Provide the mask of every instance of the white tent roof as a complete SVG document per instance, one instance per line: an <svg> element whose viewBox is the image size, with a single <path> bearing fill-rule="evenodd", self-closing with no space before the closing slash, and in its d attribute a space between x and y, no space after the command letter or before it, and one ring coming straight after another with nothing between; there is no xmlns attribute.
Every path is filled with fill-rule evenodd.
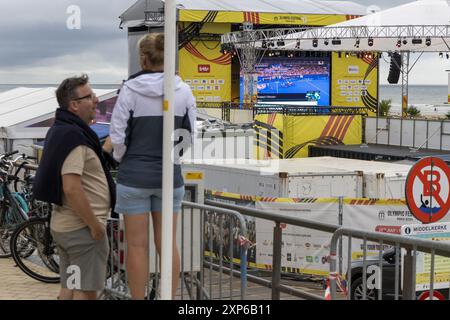
<svg viewBox="0 0 450 320"><path fill-rule="evenodd" d="M19 87L8 91L0 93L0 128L6 128L36 119L49 114L53 114L58 107L58 104L55 95L56 87L36 88L31 88ZM114 96L117 90L115 89L92 89L101 101L108 99Z"/></svg>
<svg viewBox="0 0 450 320"><path fill-rule="evenodd" d="M298 50L298 40L300 40L300 50L313 51L377 51L386 52L390 51L435 52L445 52L450 51L450 0L419 0L407 4L381 11L359 18L320 28L313 28L303 32L293 33L285 37L285 45L277 48L291 50ZM332 44L332 39L340 39L340 44ZM369 47L368 38L373 38L373 45ZM412 43L413 39L422 39L421 43ZM431 45L426 45L426 38L431 39ZM313 46L313 39L317 39L317 46ZM360 45L355 45L358 38ZM400 46L396 46L400 39ZM261 46L262 42L257 43Z"/></svg>
<svg viewBox="0 0 450 320"><path fill-rule="evenodd" d="M243 1L231 0L176 0L178 9L194 10L217 11L232 11L243 12L243 11L256 12L294 14L310 14L351 15L363 15L367 14L366 7L349 1L293 0L247 0ZM145 11L158 12L164 5L163 0L139 0L131 7L123 13L120 17L122 21L121 26L130 27L144 25Z"/></svg>
<svg viewBox="0 0 450 320"><path fill-rule="evenodd" d="M363 17L332 25L335 26L400 26L423 25L450 25L450 1L446 0L419 0L381 11Z"/></svg>

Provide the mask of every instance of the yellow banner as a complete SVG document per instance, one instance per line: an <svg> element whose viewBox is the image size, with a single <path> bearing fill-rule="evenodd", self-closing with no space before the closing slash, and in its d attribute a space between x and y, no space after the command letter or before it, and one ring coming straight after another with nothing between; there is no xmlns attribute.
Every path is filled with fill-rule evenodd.
<svg viewBox="0 0 450 320"><path fill-rule="evenodd" d="M285 159L308 157L308 145L321 145L358 144L362 143L362 117L355 115L337 116L286 116L284 128L285 144L285 150L284 155Z"/></svg>
<svg viewBox="0 0 450 320"><path fill-rule="evenodd" d="M324 26L346 21L357 17L359 16L345 15L326 15L304 14L276 13L243 12L223 11L184 10L183 10L179 10L179 21L192 22L236 23L251 22L255 24L295 25Z"/></svg>
<svg viewBox="0 0 450 320"><path fill-rule="evenodd" d="M346 107L367 107L369 111L369 115L376 115L378 94L378 59L376 56L367 54L360 54L360 56L344 53L332 53L332 105Z"/></svg>
<svg viewBox="0 0 450 320"><path fill-rule="evenodd" d="M348 144L350 145L362 143L362 117L357 115L350 115L340 116L336 115L316 116L285 116L281 114L272 114L268 115L257 115L255 118L255 159L261 160L272 159L287 159L308 157L308 145L331 145Z"/></svg>
<svg viewBox="0 0 450 320"><path fill-rule="evenodd" d="M254 144L255 159L259 160L276 159L283 159L284 145L283 130L284 132L284 116L281 114L273 114L256 115L254 128L255 130L255 146Z"/></svg>
<svg viewBox="0 0 450 320"><path fill-rule="evenodd" d="M194 40L184 42L182 47L179 51L179 71L182 78L191 88L198 102L219 102L231 100L231 60L232 58L230 53L225 54L220 52L220 40L214 41ZM212 30L220 34L225 33L230 31L230 25L216 25L206 24L200 32L209 32ZM189 24L181 24L182 29L189 28Z"/></svg>

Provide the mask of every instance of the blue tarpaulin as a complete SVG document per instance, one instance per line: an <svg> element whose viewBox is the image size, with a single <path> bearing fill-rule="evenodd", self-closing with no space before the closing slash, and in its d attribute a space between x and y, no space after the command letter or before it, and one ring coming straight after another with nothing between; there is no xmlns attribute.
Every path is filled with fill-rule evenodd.
<svg viewBox="0 0 450 320"><path fill-rule="evenodd" d="M90 126L91 128L97 135L102 142L109 136L109 130L110 124L104 123L96 123ZM34 144L42 147L44 146L44 141L41 141Z"/></svg>

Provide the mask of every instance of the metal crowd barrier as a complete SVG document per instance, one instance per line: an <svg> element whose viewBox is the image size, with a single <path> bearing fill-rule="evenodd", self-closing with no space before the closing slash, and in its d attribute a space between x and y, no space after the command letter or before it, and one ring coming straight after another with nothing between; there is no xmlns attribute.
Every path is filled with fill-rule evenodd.
<svg viewBox="0 0 450 320"><path fill-rule="evenodd" d="M383 300L383 287L385 280L383 277L383 249L384 245L393 245L395 249L395 258L394 299L398 300L401 296L403 300L416 300L416 257L418 252L430 253L430 274L429 291L430 297L433 297L434 289L435 264L436 256L450 257L450 244L441 242L408 237L399 235L365 231L348 228L339 228L333 235L330 247L330 296L331 300L336 299L337 281L338 277L337 268L337 258L339 258L339 253L337 253L337 247L343 236L348 236L348 249L350 253L352 239L354 238L363 240L362 283L362 300L368 299L367 291L368 287L367 282L368 278L367 243L369 241L379 243L378 268L377 283L373 298L379 300ZM404 274L403 279L400 279L400 258L401 249L406 249L406 254L403 262ZM352 280L352 272L347 272L347 291L350 292ZM352 266L351 253L348 256L348 266ZM403 289L401 294L399 287L403 280ZM348 299L351 299L351 294L348 294ZM448 298L450 301L450 292Z"/></svg>
<svg viewBox="0 0 450 320"><path fill-rule="evenodd" d="M313 300L324 300L324 297L287 285L281 284L281 271L282 267L281 263L282 255L282 231L281 224L285 224L317 230L330 233L330 236L341 227L338 225L323 223L310 220L291 217L286 215L282 215L277 212L266 211L213 201L209 200L205 200L206 204L236 211L244 215L275 222L273 237L273 244L272 255L273 259L272 266L272 277L271 281L252 275L247 276L248 281L273 289L271 295L272 300L279 300L282 292L299 298Z"/></svg>
<svg viewBox="0 0 450 320"><path fill-rule="evenodd" d="M248 275L248 281L253 282L272 289L272 300L279 300L281 292L305 299L323 300L328 299L336 299L337 284L343 275L346 280L346 285L340 287L341 291L347 290L347 299L351 299L352 271L352 262L362 262L358 260L352 261L351 240L354 238L363 240L362 281L362 300L368 299L367 292L367 281L369 277L368 271L367 246L367 241L377 242L379 246L378 267L380 271L378 275L379 281L379 288L374 292L378 295L374 299L384 299L383 284L383 249L385 245L393 245L395 249L395 275L394 284L395 288L394 299L416 300L415 280L416 274L416 256L417 252L431 253L430 266L431 264L429 291L431 298L434 292L435 260L436 256L450 257L450 244L446 243L378 232L372 232L342 227L338 225L322 223L305 219L295 218L275 212L266 211L208 200L204 203L237 211L244 215L272 221L275 223L273 238L273 247L272 255L273 259L272 280L268 281L259 277ZM329 297L321 296L307 292L303 290L281 284L281 264L282 232L281 223L330 233L331 240L330 251L330 272L329 276L330 292ZM346 275L342 274L343 235L348 236L348 262ZM400 279L400 249L406 250L404 262L404 276ZM401 281L403 281L403 289L400 293ZM450 301L450 290L447 297Z"/></svg>
<svg viewBox="0 0 450 320"><path fill-rule="evenodd" d="M237 230L240 235L246 235L246 226L245 221L241 214L235 211L188 202L183 202L181 218L178 223L179 229L177 241L181 257L181 281L177 292L176 299L204 300L221 299L238 299L242 300L246 298L247 276L247 250L245 243L235 242L228 232L228 238L225 233L226 228L220 227L216 233L213 229L213 225L208 223L214 219L219 221L219 226L223 226L226 221L230 230ZM108 234L110 241L109 271L102 299L130 299L126 269L126 240L124 236L124 222L119 219L109 219L108 226ZM150 271L147 296L148 299L158 299L159 284L160 280L158 256L152 243L154 238L150 234ZM239 267L235 266L236 262L233 255L236 244L238 246L239 258ZM213 245L218 248L218 254L212 251ZM206 239L202 235L215 235ZM240 279L239 283L234 280L235 276Z"/></svg>

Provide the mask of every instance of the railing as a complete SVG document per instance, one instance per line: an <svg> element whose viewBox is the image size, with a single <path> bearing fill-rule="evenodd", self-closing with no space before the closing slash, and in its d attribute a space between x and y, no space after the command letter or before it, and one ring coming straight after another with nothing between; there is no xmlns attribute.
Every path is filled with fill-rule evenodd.
<svg viewBox="0 0 450 320"><path fill-rule="evenodd" d="M231 110L253 110L253 116L260 114L264 114L279 113L285 115L327 115L331 114L336 115L361 115L368 116L368 109L364 107L347 107L325 106L305 106L282 104L247 103L223 102L197 102L197 108L210 109L222 109L222 119L229 121L230 119L230 114Z"/></svg>
<svg viewBox="0 0 450 320"><path fill-rule="evenodd" d="M432 297L436 289L434 285L435 280L436 256L450 257L450 244L446 243L377 232L373 232L343 227L338 225L297 218L270 211L265 211L216 201L206 200L205 205L188 202L183 202L180 225L181 270L182 278L180 294L181 299L185 299L186 292L189 299L246 299L247 281L272 289L272 300L280 300L280 293L286 293L304 299L324 300L324 297L293 287L281 284L281 253L283 237L281 223L330 233L330 299L336 299L336 282L338 278L337 261L341 261L344 252L342 244L346 235L348 244L347 281L347 291L351 292L353 272L351 251L352 239L359 239L363 241L363 255L361 263L362 299L367 299L368 279L368 267L375 264L367 259L367 242L375 242L379 245L377 265L379 272L376 279L381 279L377 285L374 298L381 299L389 293L385 287L383 246L388 245L394 246L393 299L416 299L416 253L431 253L428 291ZM234 243L229 233L227 247L224 223L228 225L228 230L233 230L235 225L239 230L239 235L246 235L246 224L243 215L275 222L272 247L273 268L271 281L247 273L247 246ZM124 260L126 249L123 239L121 221L116 219L110 226L111 244L112 253L110 265L111 276L106 285L107 298L129 298ZM158 287L158 259L155 251L153 251L154 272L149 279L150 296L155 297ZM218 221L219 228L216 234L216 250L214 250L213 230L212 219ZM403 279L400 279L401 249L406 250L403 263L404 272ZM239 270L235 268L234 249L238 244ZM228 274L229 292L227 296L224 291L224 274ZM237 297L233 279L239 276L240 282ZM27 165L27 169L34 170L37 166ZM215 295L213 288L217 283L218 288ZM343 275L341 265L338 272ZM403 280L403 289L400 288L401 280ZM348 299L352 298L352 294L348 294ZM203 238L206 233L210 237Z"/></svg>
<svg viewBox="0 0 450 320"><path fill-rule="evenodd" d="M218 206L239 212L244 215L275 222L273 237L273 244L272 253L273 261L272 282L254 276L248 275L248 281L257 283L272 289L272 300L279 300L281 291L305 299L323 300L324 297L313 294L281 284L281 264L282 234L281 223L330 233L331 238L330 257L330 299L336 299L336 282L341 277L337 269L337 260L341 261L344 252L342 248L343 235L349 236L348 243L347 286L347 298L352 299L352 275L353 271L352 264L351 238L363 239L363 256L361 281L362 279L362 299L367 299L367 266L367 241L376 241L380 245L378 261L378 267L381 272L378 276L379 282L376 290L377 296L372 298L379 299L384 298L383 287L383 249L384 245L395 245L395 268L393 284L395 286L394 299L400 299L400 249L407 249L404 261L404 269L402 298L412 300L416 298L415 280L416 274L416 252L431 252L430 289L430 296L433 296L433 287L435 272L435 255L450 257L450 244L378 232L372 232L342 227L338 225L323 223L305 219L296 218L280 214L276 212L265 211L209 200L205 200L208 205Z"/></svg>
<svg viewBox="0 0 450 320"><path fill-rule="evenodd" d="M368 267L366 247L368 241L376 242L380 245L377 268L379 273L372 288L376 288L374 299L383 300L383 282L387 282L383 277L383 254L382 249L384 245L392 245L395 247L394 292L394 299L398 300L400 296L400 249L406 249L407 251L404 260L404 270L402 298L409 300L416 300L416 260L417 252L431 253L430 264L431 264L429 289L430 297L433 297L434 288L435 264L436 255L450 257L450 244L446 243L402 236L398 235L375 232L371 232L347 228L341 228L334 233L332 239L330 249L330 278L331 300L336 299L336 289L337 269L336 258L340 258L337 252L338 241L342 241L342 236L348 236L348 247L350 251L352 238L362 239L364 241L363 246L364 250L363 255L362 276L362 299L367 299L367 271ZM352 281L352 272L347 272L347 291L350 292ZM351 266L351 254L348 255L348 266ZM350 293L347 299L351 299Z"/></svg>
<svg viewBox="0 0 450 320"><path fill-rule="evenodd" d="M368 115L368 109L363 107L345 107L323 106L307 106L285 105L258 105L254 110L254 114L260 114L281 113L284 115L327 115L331 114L336 115Z"/></svg>
<svg viewBox="0 0 450 320"><path fill-rule="evenodd" d="M226 256L224 250L225 245L223 232L224 228L220 228L217 240L219 244L219 253L215 258L212 252L213 240L210 236L208 247L203 236L208 229L209 234L213 234L212 225L207 226L207 222L211 219L218 219L221 227L226 219L232 229L236 225L239 229L239 235L246 235L246 228L245 221L241 214L235 211L188 202L183 202L180 225L181 229L178 233L178 245L180 249L181 267L181 279L179 291L177 295L180 299L192 299L203 300L235 298L243 300L246 298L247 277L247 249L244 245L238 247L240 263L239 270L235 269L233 260L234 244L230 236L228 250L230 255ZM109 224L110 244L111 251L110 262L112 273L107 280L105 292L103 298L110 299L130 299L125 265L126 247L123 221L116 219L111 219ZM159 283L158 258L154 248L150 246L150 257L151 263L147 298L154 299L158 293ZM239 276L240 282L236 297L233 279ZM224 280L228 281L229 293L225 295L224 288ZM224 273L228 275L228 279L224 279ZM228 261L224 262L224 257L228 257Z"/></svg>
<svg viewBox="0 0 450 320"><path fill-rule="evenodd" d="M413 151L417 152L421 149L450 150L450 121L444 120L410 119L399 119L390 117L386 118L369 117L365 119L365 135L368 143L406 147L411 147Z"/></svg>
<svg viewBox="0 0 450 320"><path fill-rule="evenodd" d="M306 219L301 219L292 217L285 215L281 215L276 212L264 211L214 201L206 200L205 203L212 206L220 207L239 212L243 215L249 216L275 222L273 238L273 245L272 258L273 256L272 282L252 275L247 276L248 281L253 282L272 289L272 300L279 300L281 292L305 299L318 300L324 300L324 297L299 289L293 288L293 287L281 284L281 260L282 238L282 230L281 225L282 223L295 226L308 228L316 230L330 233L330 236L341 227L337 225L318 222Z"/></svg>

